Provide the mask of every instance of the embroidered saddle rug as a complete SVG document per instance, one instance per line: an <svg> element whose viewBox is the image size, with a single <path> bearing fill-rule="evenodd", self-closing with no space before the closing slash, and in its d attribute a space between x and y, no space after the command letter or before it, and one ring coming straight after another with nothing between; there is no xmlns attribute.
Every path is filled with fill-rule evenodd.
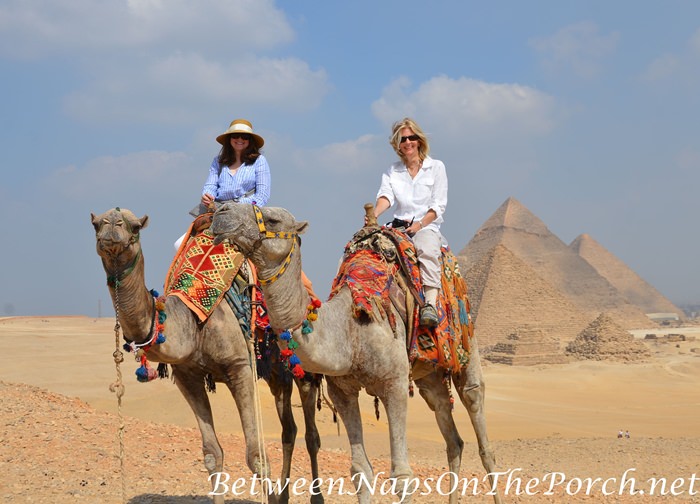
<svg viewBox="0 0 700 504"><path fill-rule="evenodd" d="M208 228L191 235L193 224L187 234L188 238L184 240L174 258L167 274L164 289L164 295L174 295L181 299L196 315L200 321L204 322L218 305L226 292L231 286L234 279L244 261L244 256L233 248L231 244L225 242L215 245L213 235Z"/></svg>
<svg viewBox="0 0 700 504"><path fill-rule="evenodd" d="M406 313L404 323L410 333L406 335L408 356L414 367L420 363L444 369L450 372L457 372L469 362L469 354L473 332L466 283L460 272L458 263L448 246L441 249L441 289L437 298L438 325L434 330L419 325L419 312L424 300L417 256L412 240L404 233L388 227L366 227L359 231L346 246L342 263L333 284L330 299L346 285L352 294L353 304L353 315L358 318L362 316L387 318L391 325L395 329L394 313L391 309L392 299L392 284L405 285L405 295L417 298L410 313Z"/></svg>

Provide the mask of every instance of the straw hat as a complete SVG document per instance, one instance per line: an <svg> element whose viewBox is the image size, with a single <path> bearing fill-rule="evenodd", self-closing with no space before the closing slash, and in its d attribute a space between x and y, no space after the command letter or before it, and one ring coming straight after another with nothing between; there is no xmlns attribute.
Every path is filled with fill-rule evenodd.
<svg viewBox="0 0 700 504"><path fill-rule="evenodd" d="M236 119L230 123L230 126L227 131L216 137L217 142L223 145L229 135L235 133L242 133L249 134L255 142L259 150L264 144L264 138L254 133L253 131L252 124L248 121L244 119Z"/></svg>

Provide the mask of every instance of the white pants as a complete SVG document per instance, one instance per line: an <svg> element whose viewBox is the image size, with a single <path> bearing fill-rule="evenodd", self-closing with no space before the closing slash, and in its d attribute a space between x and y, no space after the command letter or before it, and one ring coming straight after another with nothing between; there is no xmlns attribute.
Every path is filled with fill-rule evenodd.
<svg viewBox="0 0 700 504"><path fill-rule="evenodd" d="M425 287L433 287L439 289L441 286L440 258L442 239L442 235L438 230L430 228L420 229L413 237L413 240L416 250L424 288Z"/></svg>

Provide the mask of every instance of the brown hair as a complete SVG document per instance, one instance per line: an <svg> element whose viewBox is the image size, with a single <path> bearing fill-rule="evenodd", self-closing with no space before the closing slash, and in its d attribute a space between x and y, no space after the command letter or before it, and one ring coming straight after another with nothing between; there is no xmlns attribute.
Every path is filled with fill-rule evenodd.
<svg viewBox="0 0 700 504"><path fill-rule="evenodd" d="M236 162L236 154L230 142L230 138L228 135L223 143L218 157L219 167L220 171L225 166L230 166ZM257 145L253 138L250 138L248 147L243 152L241 162L245 165L252 165L261 154Z"/></svg>

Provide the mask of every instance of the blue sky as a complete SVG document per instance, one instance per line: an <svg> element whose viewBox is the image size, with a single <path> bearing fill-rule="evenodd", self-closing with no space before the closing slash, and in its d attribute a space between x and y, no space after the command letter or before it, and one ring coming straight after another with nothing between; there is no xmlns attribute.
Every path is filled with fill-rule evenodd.
<svg viewBox="0 0 700 504"><path fill-rule="evenodd" d="M172 244L188 225L187 211L198 201L211 159L218 150L214 139L234 118L246 117L266 140L265 150L273 175L271 205L284 207L311 224L303 243L304 268L321 296L327 296L342 247L362 223L363 203L374 201L381 174L396 157L387 142L392 122L405 116L413 116L430 136L432 156L445 162L451 187L443 233L458 253L482 224L510 195L518 199L566 243L586 232L676 303L700 302L700 269L697 264L700 172L700 3L693 1L417 1L205 0L4 0L0 3L1 145L0 225L3 232L0 315L112 315L105 277L95 250L90 215L119 205L151 219L142 235L149 288L161 288L172 254Z"/></svg>

